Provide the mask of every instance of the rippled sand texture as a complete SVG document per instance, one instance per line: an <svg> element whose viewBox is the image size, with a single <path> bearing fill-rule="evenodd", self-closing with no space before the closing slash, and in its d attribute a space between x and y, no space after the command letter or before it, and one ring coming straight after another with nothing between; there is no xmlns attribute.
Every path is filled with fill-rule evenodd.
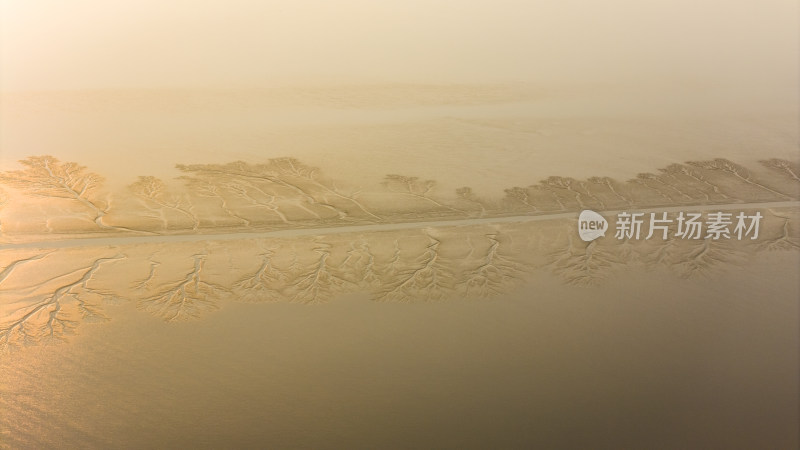
<svg viewBox="0 0 800 450"><path fill-rule="evenodd" d="M779 159L762 160L761 167L747 168L726 159L719 159L676 164L623 181L601 176L580 180L568 177L552 176L526 186L508 186L504 198L483 198L467 186L456 189L454 193L439 192L436 181L421 179L412 175L388 174L380 186L359 186L327 177L316 168L292 158L277 158L261 164L245 163L178 165L183 174L178 180L166 180L144 175L124 192L110 192L104 189L102 176L76 163L59 161L51 156L37 156L22 160L23 169L0 173L0 183L7 187L0 217L3 241L17 242L73 236L185 234L224 230L229 232L446 219L464 219L567 212L589 208L597 211L664 206L743 203L798 200L799 170L796 162Z"/></svg>
<svg viewBox="0 0 800 450"><path fill-rule="evenodd" d="M30 347L0 356L0 448L72 447L325 448L585 448L654 447L677 448L795 448L797 443L797 312L797 208L766 214L763 241L631 242L625 246L604 238L587 245L574 238L574 220L320 237L313 239L280 239L61 249L2 251L3 349ZM68 345L38 345L66 338ZM441 297L452 300L402 304ZM324 302L312 306L289 302Z"/></svg>
<svg viewBox="0 0 800 450"><path fill-rule="evenodd" d="M487 198L466 187L445 193L434 181L394 173L373 187L340 182L293 158L257 163L179 165L183 175L175 181L146 176L122 190L107 189L101 175L79 165L44 156L25 159L21 170L3 172L2 242L0 258L0 408L0 447L82 446L112 448L118 435L133 446L264 447L348 448L357 444L377 448L400 442L416 448L499 444L506 447L598 446L598 436L614 434L607 447L635 447L644 442L676 448L716 445L751 447L768 442L777 448L796 446L797 364L785 356L796 351L797 273L800 238L798 164L774 158L750 168L722 159L675 164L625 181L602 176L581 179L553 176L526 186L509 186L501 198ZM612 223L617 211L762 213L758 239L679 239L673 222L668 239L615 239L612 228L603 238L587 243L578 238L577 214L586 207L600 212ZM474 417L479 424L465 431L464 417Z"/></svg>
<svg viewBox="0 0 800 450"><path fill-rule="evenodd" d="M0 290L3 300L0 312L0 347L5 350L41 342L58 341L73 333L82 322L107 321L106 304L132 300L141 309L167 322L197 319L220 308L228 301L255 303L282 301L301 303L327 303L346 293L363 293L378 302L418 302L472 298L493 298L513 292L537 272L554 274L566 284L580 286L600 284L633 268L665 270L683 278L702 277L745 264L761 251L800 251L800 207L753 209L751 205L745 212L759 211L764 215L758 239L677 239L674 224L667 239L616 240L611 230L606 237L586 244L577 237L576 218L559 218L530 222L454 226L360 233L346 232L283 238L236 239L187 242L148 242L97 246L20 248L0 250Z"/></svg>

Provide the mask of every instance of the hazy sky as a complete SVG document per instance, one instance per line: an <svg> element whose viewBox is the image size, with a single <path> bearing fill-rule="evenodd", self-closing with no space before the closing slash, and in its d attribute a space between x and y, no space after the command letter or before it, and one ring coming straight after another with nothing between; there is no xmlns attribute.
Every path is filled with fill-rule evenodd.
<svg viewBox="0 0 800 450"><path fill-rule="evenodd" d="M6 90L111 87L244 86L298 83L360 82L597 81L729 80L738 83L795 83L797 75L798 33L798 8L796 0L518 0L302 0L250 1L146 0L124 1L96 0L0 0L1 89Z"/></svg>

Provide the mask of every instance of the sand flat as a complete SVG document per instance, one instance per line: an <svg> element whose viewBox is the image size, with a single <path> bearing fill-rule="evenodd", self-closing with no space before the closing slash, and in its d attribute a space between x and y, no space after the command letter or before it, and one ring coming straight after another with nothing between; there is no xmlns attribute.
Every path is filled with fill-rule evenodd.
<svg viewBox="0 0 800 450"><path fill-rule="evenodd" d="M326 89L250 93L134 92L20 97L2 103L4 128L0 197L0 411L0 447L82 446L305 447L321 448L442 447L757 447L791 448L797 444L798 368L796 354L800 239L800 181L791 111L755 121L741 111L719 116L701 109L678 120L671 111L642 115L641 106L605 96L502 86L406 86ZM669 214L668 238L616 238L614 229L619 213ZM680 213L731 214L729 237L680 238L675 220ZM605 237L588 243L579 239L577 216L584 209L596 211L611 223ZM736 213L761 218L757 239L738 238L733 231ZM51 123L52 134L36 133L35 123ZM117 153L97 153L113 142Z"/></svg>

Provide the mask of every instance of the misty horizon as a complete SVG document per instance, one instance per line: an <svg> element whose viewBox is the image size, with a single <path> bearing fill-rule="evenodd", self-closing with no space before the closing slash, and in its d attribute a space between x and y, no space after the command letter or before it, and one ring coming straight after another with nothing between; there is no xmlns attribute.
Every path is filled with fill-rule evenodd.
<svg viewBox="0 0 800 450"><path fill-rule="evenodd" d="M798 43L798 7L795 1L781 0L754 3L708 0L701 2L665 1L641 3L616 0L600 4L573 2L397 2L365 3L354 0L332 3L317 0L257 2L171 2L168 6L154 0L124 4L90 0L61 4L57 2L5 0L0 7L0 61L3 67L0 90L175 87L228 88L296 84L448 83L517 82L555 83L608 82L628 84L701 82L732 87L780 86L788 92L796 88Z"/></svg>

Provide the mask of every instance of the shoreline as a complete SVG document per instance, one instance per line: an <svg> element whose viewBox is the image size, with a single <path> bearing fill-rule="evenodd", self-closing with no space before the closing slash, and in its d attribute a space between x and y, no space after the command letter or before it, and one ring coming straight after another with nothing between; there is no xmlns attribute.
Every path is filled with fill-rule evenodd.
<svg viewBox="0 0 800 450"><path fill-rule="evenodd" d="M4 244L0 245L0 250L42 248L40 249L108 246L153 243L209 241L227 241L264 238L280 238L304 236L315 236L335 234L388 231L422 228L457 226L466 226L499 223L530 222L576 218L580 211L570 211L548 214L428 221L389 223L379 223L316 228L288 229L258 232L186 234L139 236L129 236L63 239ZM783 201L777 202L728 203L722 204L690 205L604 210L600 209L595 211L607 215L612 215L622 212L640 212L657 210L659 212L701 211L716 210L783 208L800 207L800 201Z"/></svg>

